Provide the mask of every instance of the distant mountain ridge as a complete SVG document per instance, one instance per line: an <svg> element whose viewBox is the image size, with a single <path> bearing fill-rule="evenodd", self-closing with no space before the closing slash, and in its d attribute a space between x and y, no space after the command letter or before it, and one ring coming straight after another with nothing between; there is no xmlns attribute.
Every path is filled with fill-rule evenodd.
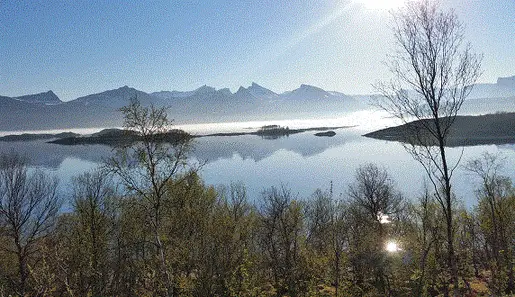
<svg viewBox="0 0 515 297"><path fill-rule="evenodd" d="M512 77L502 77L498 78L497 83L499 85L511 87L515 87L515 76L510 76Z"/></svg>
<svg viewBox="0 0 515 297"><path fill-rule="evenodd" d="M144 106L152 105L169 107L169 116L177 122L186 123L278 119L285 117L292 117L317 116L325 114L329 111L335 113L365 108L366 104L360 103L352 97L341 93L329 93L319 88L306 85L302 85L297 89L280 95L253 82L248 88L240 87L234 94L227 88L218 89L205 85L191 91L163 91L151 93L147 93L128 86L80 97L71 101L63 102L51 91L38 94L16 97L10 97L0 96L0 130L8 131L76 128L99 127L116 127L121 126L122 120L120 108L128 104L131 98L137 98ZM320 104L320 99L325 99L324 104Z"/></svg>
<svg viewBox="0 0 515 297"><path fill-rule="evenodd" d="M14 97L0 96L0 130L5 131L54 129L100 127L121 127L122 119L119 108L128 104L131 98L136 97L144 105L168 106L170 117L177 123L195 123L252 120L268 120L290 118L338 116L349 111L361 110L369 108L369 95L350 96L340 92L323 90L319 87L303 84L299 88L279 94L272 91L253 82L249 87L240 87L234 94L227 88L218 89L205 85L191 91L163 91L148 93L126 86L80 97L63 103L52 91L36 94ZM464 105L464 109L472 113L485 110L488 106L495 106L495 110L515 111L515 91L515 76L513 77L499 78L495 84L480 84L476 85L469 101Z"/></svg>
<svg viewBox="0 0 515 297"><path fill-rule="evenodd" d="M13 97L13 99L26 102L33 103L53 104L57 104L62 103L62 102L57 95L52 92L51 90L46 92L36 94L26 95L17 97Z"/></svg>
<svg viewBox="0 0 515 297"><path fill-rule="evenodd" d="M510 97L515 96L515 76L510 77L499 77L496 83L488 83L476 84L468 98L472 99L495 98Z"/></svg>

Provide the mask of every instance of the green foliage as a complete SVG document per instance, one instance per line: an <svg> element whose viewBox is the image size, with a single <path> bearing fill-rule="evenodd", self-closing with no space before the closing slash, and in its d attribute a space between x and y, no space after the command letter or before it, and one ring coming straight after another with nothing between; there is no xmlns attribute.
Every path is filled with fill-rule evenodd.
<svg viewBox="0 0 515 297"><path fill-rule="evenodd" d="M285 187L272 187L264 191L261 202L249 203L244 185L236 184L216 189L205 185L196 172L187 172L169 180L161 200L158 235L164 249L167 268L172 275L173 296L434 296L448 292L445 225L442 210L429 192L416 203L408 204L394 199L396 208L391 208L388 224L371 215L370 200L355 200L356 189L366 187L352 184L353 195L333 197L332 192L318 190L306 201L299 200ZM148 220L149 202L136 194L121 196L115 189L116 182L99 172L91 172L75 179L72 211L60 215L54 231L39 242L32 259L28 264L30 292L44 296L156 296L167 290L160 271L162 264L158 257L152 222ZM497 221L505 238L499 241L498 262L492 251L493 225L487 198L481 196L476 210L457 208L455 215L456 252L459 260L460 294L509 294L510 266L513 260L513 247L507 243L513 240L515 199L510 190L497 200ZM17 274L15 257L0 250L1 288L5 293L16 293L8 279ZM384 242L395 239L401 249L396 252L386 252ZM358 176L356 183L376 183Z"/></svg>

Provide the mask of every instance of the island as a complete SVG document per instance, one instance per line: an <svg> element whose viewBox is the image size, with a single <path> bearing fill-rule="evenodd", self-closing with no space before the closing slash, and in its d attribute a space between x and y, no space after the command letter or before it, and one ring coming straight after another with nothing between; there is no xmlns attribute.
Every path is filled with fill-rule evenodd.
<svg viewBox="0 0 515 297"><path fill-rule="evenodd" d="M155 136L155 140L176 144L195 138L208 137L216 137L214 136L224 137L248 135L254 135L262 137L264 139L276 139L282 137L286 137L290 135L310 131L323 131L314 135L319 136L333 136L336 134L333 130L354 127L352 126L328 127L317 127L297 129L291 129L288 127L284 127L277 125L266 125L255 131L247 132L239 132L219 133L194 135L178 129L174 129L167 132ZM129 145L142 139L135 131L119 129L111 128L113 129L105 129L93 134L87 136L79 135L74 135L70 137L63 137L49 141L49 143L64 145L76 145L99 144L114 146L122 146Z"/></svg>
<svg viewBox="0 0 515 297"><path fill-rule="evenodd" d="M61 133L53 134L45 133L41 134L31 133L25 133L18 135L9 135L1 137L0 136L0 141L8 142L27 141L43 140L54 139L58 139L74 137L78 137L81 135L80 134L69 132L63 132Z"/></svg>
<svg viewBox="0 0 515 297"><path fill-rule="evenodd" d="M336 135L336 132L335 132L331 130L330 131L322 132L315 133L314 135L320 137L332 137Z"/></svg>
<svg viewBox="0 0 515 297"><path fill-rule="evenodd" d="M125 146L142 140L142 136L131 130L116 129L105 129L88 136L75 136L56 139L48 142L51 143L65 145L76 145L97 144L101 144L113 146ZM192 135L178 129L174 129L164 133L154 135L154 140L176 144L186 141L192 138Z"/></svg>

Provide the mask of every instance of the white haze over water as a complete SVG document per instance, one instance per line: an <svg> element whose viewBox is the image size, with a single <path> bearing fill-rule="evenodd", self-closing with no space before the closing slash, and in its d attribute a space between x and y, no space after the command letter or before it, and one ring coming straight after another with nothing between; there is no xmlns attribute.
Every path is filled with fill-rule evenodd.
<svg viewBox="0 0 515 297"><path fill-rule="evenodd" d="M189 133L194 134L228 133L233 132L250 132L256 130L265 125L278 125L295 129L300 129L318 127L329 127L354 126L361 131L368 132L401 124L398 120L391 118L385 111L367 110L363 110L345 114L341 116L332 118L314 118L294 119L255 121L225 122L215 123L183 124L172 125L172 129L181 129ZM63 132L71 132L83 135L89 135L106 128L114 128L112 127L100 127L96 128L77 128L61 129L39 130L11 131L0 131L0 136L15 135L26 133L33 134L55 134ZM113 127L120 129L122 127Z"/></svg>
<svg viewBox="0 0 515 297"><path fill-rule="evenodd" d="M357 126L358 130L366 131L370 131L401 124L397 120L390 117L386 112L369 110L364 110L346 114L339 117L331 118L316 118L296 119L278 120L256 121L227 122L223 123L207 123L197 124L177 125L173 128L181 129L187 132L194 134L222 133L235 132L247 132L258 129L263 126L268 125L278 125L292 129L300 129L318 127L326 127Z"/></svg>

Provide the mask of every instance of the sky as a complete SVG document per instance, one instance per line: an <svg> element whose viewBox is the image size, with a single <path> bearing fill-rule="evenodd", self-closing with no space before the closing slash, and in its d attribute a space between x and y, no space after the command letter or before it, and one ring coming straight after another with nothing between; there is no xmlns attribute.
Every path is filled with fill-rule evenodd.
<svg viewBox="0 0 515 297"><path fill-rule="evenodd" d="M390 28L391 16L387 9L375 9L356 0L302 0L288 1L266 0L211 0L207 1L179 0L158 1L86 0L34 0L28 1L0 0L0 95L17 96L53 90L63 101L127 85L146 92L166 90L192 90L206 84L218 89L228 87L234 92L241 86L246 87L255 82L278 93L297 88L302 84L314 85L324 89L349 94L365 94L374 92L372 84L389 76L384 62L393 48L393 36ZM484 53L482 82L495 82L498 77L515 75L515 0L442 0L443 7L454 10L466 27L465 36L476 52Z"/></svg>

